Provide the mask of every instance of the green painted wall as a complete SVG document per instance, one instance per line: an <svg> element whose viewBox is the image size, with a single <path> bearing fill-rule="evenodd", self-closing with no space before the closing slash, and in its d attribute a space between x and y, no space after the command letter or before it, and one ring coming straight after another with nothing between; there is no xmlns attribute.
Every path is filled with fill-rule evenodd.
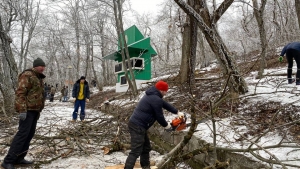
<svg viewBox="0 0 300 169"><path fill-rule="evenodd" d="M141 33L134 24L133 26L132 26L124 31L125 35L125 39L127 39L127 45L129 45L140 40L144 38L144 37ZM120 47L120 41L119 39L118 46L118 50L122 49Z"/></svg>

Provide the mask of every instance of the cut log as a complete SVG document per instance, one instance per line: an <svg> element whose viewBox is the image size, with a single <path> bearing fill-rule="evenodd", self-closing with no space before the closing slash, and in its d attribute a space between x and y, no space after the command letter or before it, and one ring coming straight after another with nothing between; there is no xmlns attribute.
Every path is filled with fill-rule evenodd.
<svg viewBox="0 0 300 169"><path fill-rule="evenodd" d="M105 155L113 152L124 150L130 149L130 144L123 144L118 141L116 142L114 143L116 144L109 145L102 148L103 152Z"/></svg>

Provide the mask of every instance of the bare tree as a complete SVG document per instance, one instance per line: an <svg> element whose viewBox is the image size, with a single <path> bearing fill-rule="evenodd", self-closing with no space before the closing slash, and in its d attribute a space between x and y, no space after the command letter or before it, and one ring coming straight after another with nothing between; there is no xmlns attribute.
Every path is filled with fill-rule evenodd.
<svg viewBox="0 0 300 169"><path fill-rule="evenodd" d="M75 43L75 48L70 48L71 56L73 55L74 52L75 58L70 56L70 61L69 65L73 65L74 71L75 69L74 75L75 73L76 78L78 78L80 73L81 73L81 64L84 60L81 55L81 37L82 23L80 15L80 11L82 10L82 6L80 4L81 0L77 0L73 1L69 0L63 2L65 6L66 7L62 8L62 14L63 12L65 18L68 22L67 23L69 27L70 25L69 29L72 28L72 32L70 29L69 32L76 39L71 38L73 43Z"/></svg>
<svg viewBox="0 0 300 169"><path fill-rule="evenodd" d="M79 77L80 67L81 59L80 38L80 23L79 8L79 4L80 0L75 0L75 5L73 9L72 7L73 11L73 16L72 16L73 18L75 30L76 38L76 58L77 56L76 76Z"/></svg>
<svg viewBox="0 0 300 169"><path fill-rule="evenodd" d="M197 36L198 30L197 22L194 17L187 16L186 18L186 22L183 26L184 28L183 33L182 54L182 58L181 62L179 75L181 84L182 83L188 83L192 92L191 88L193 88L194 84L194 76L196 60ZM188 3L192 8L196 9L196 12L199 12L199 9L195 6L199 6L198 1L190 0L188 2Z"/></svg>
<svg viewBox="0 0 300 169"><path fill-rule="evenodd" d="M17 65L14 59L10 45L12 41L12 40L8 35L8 33L4 28L2 21L2 17L0 15L0 55L1 60L0 69L1 69L0 74L0 90L3 96L4 107L2 109L4 116L11 116L14 111L14 99L14 90L16 89L17 85L17 78L18 72Z"/></svg>
<svg viewBox="0 0 300 169"><path fill-rule="evenodd" d="M98 34L99 34L100 38L100 44L101 55L102 57L106 55L104 54L107 54L107 52L104 52L107 50L106 45L107 45L107 41L105 37L105 28L106 18L104 17L100 17L102 18L99 18L96 24L96 28L95 29ZM109 75L109 66L107 65L107 61L99 58L100 62L101 62L102 70L102 80L101 84L98 78L95 79L98 87L99 88L100 86L110 84L108 83ZM93 68L94 73L94 77L98 77L96 75L95 69ZM94 67L94 63L93 61L92 63L92 67ZM94 59L93 57L92 59Z"/></svg>
<svg viewBox="0 0 300 169"><path fill-rule="evenodd" d="M122 57L122 66L123 64L126 79L129 85L129 90L130 88L133 95L133 96L137 96L138 92L137 93L137 88L134 73L133 75L132 65L130 64L128 64L129 71L129 75L127 69L127 67L125 61L128 60L128 63L130 63L130 57L128 49L126 39L125 41L125 36L123 28L122 11L122 2L119 0L114 0L114 11L117 28L118 37L120 44L121 53ZM130 73L130 78L129 76Z"/></svg>
<svg viewBox="0 0 300 169"><path fill-rule="evenodd" d="M18 68L15 60L13 54L11 47L12 40L9 34L12 28L13 23L17 20L18 16L18 10L15 6L19 3L16 1L6 1L1 3L0 8L0 45L0 80L0 90L3 97L3 106L0 111L4 112L4 116L11 116L14 111L14 98L14 91L17 87Z"/></svg>
<svg viewBox="0 0 300 169"><path fill-rule="evenodd" d="M34 31L36 27L37 22L38 22L40 10L39 7L40 2L38 1L36 5L34 0L29 0L25 1L20 1L20 9L19 13L21 28L21 39L19 55L19 71L21 71L26 68L27 68L27 56L29 51L29 47L32 39L34 35Z"/></svg>
<svg viewBox="0 0 300 169"><path fill-rule="evenodd" d="M300 30L300 0L295 0L295 7L297 15L298 21L298 25Z"/></svg>
<svg viewBox="0 0 300 169"><path fill-rule="evenodd" d="M265 26L264 17L265 8L267 1L268 0L262 0L261 3L260 7L258 7L258 3L257 0L252 0L253 4L253 9L254 15L256 19L258 25L260 38L261 51L260 62L260 69L258 74L258 78L260 78L263 76L265 65L266 67L266 60L265 62L266 57L268 44L267 42Z"/></svg>
<svg viewBox="0 0 300 169"><path fill-rule="evenodd" d="M201 9L200 13L197 13L191 6L187 5L184 1L180 0L174 0L186 13L196 19L199 27L202 31L206 38L211 48L215 54L219 62L223 69L223 71L226 75L231 76L229 86L235 92L243 94L247 92L248 90L247 86L244 79L240 74L235 62L219 34L215 26L217 22L223 14L233 2L233 0L224 0L217 10L212 14L210 14L205 0L200 1L200 5L199 6Z"/></svg>

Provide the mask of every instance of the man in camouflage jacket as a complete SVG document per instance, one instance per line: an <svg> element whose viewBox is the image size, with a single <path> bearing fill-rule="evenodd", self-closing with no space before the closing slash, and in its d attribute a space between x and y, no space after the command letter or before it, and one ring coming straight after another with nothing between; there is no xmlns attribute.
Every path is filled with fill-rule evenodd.
<svg viewBox="0 0 300 169"><path fill-rule="evenodd" d="M38 57L33 63L33 68L25 70L19 75L18 80L18 87L16 91L15 106L15 110L19 113L19 127L17 132L12 142L9 150L1 166L5 169L14 169L14 164L32 164L32 161L28 161L24 159L27 153L32 139L35 133L38 118L39 120L40 112L43 110L45 101L44 88L44 84L43 80L46 76L42 73L45 69L45 64L43 60Z"/></svg>

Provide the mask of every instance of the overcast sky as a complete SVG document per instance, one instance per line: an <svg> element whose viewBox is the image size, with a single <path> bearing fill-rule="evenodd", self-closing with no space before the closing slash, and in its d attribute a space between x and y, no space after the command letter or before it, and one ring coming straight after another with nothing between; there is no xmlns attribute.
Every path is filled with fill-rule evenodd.
<svg viewBox="0 0 300 169"><path fill-rule="evenodd" d="M145 13L145 14L150 13L154 13L159 6L164 0L129 0L131 1L132 9L136 10L140 15L141 13L141 15Z"/></svg>

